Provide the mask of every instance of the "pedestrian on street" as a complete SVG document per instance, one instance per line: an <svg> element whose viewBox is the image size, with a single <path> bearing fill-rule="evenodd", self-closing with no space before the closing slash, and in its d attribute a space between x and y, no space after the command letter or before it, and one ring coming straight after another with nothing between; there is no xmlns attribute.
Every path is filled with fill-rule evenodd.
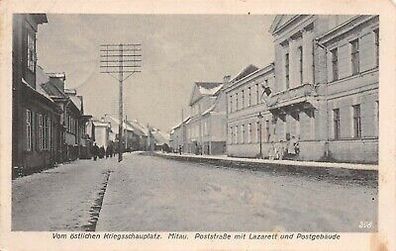
<svg viewBox="0 0 396 251"><path fill-rule="evenodd" d="M292 158L294 158L295 157L297 153L296 150L296 146L298 145L297 138L296 140L295 136L292 136L292 137L288 143L287 148L288 155Z"/></svg>
<svg viewBox="0 0 396 251"><path fill-rule="evenodd" d="M105 153L105 151L104 146L101 146L99 150L99 158L102 159L104 157Z"/></svg>
<svg viewBox="0 0 396 251"><path fill-rule="evenodd" d="M113 146L111 141L108 147L109 151L109 155L111 159L113 156Z"/></svg>
<svg viewBox="0 0 396 251"><path fill-rule="evenodd" d="M92 152L94 161L96 161L98 156L99 150L99 148L95 142L92 148Z"/></svg>
<svg viewBox="0 0 396 251"><path fill-rule="evenodd" d="M274 141L271 141L271 144L269 148L268 155L269 160L274 160L276 151Z"/></svg>
<svg viewBox="0 0 396 251"><path fill-rule="evenodd" d="M183 154L182 153L182 148L180 144L179 146L179 155Z"/></svg>
<svg viewBox="0 0 396 251"><path fill-rule="evenodd" d="M109 146L107 146L105 150L105 154L106 160L109 156Z"/></svg>

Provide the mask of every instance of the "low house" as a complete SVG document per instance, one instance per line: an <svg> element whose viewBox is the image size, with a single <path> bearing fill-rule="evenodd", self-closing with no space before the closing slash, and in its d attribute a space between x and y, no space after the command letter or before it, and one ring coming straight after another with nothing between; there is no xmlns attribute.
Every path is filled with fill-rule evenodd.
<svg viewBox="0 0 396 251"><path fill-rule="evenodd" d="M104 147L105 149L109 145L110 139L111 128L110 123L104 121L106 120L102 119L91 119L88 123L87 127L86 128L86 132L92 140L93 144L95 144L99 147Z"/></svg>
<svg viewBox="0 0 396 251"><path fill-rule="evenodd" d="M151 131L151 135L153 136L154 142L154 150L160 150L168 152L170 151L169 143L170 141L169 135L163 132L156 128L152 128Z"/></svg>
<svg viewBox="0 0 396 251"><path fill-rule="evenodd" d="M61 107L62 111L60 122L63 126L61 135L62 141L61 147L62 157L61 157L63 161L68 161L77 159L80 155L81 148L84 147L85 141L85 126L91 116L84 115L83 106L83 101L82 96L78 96L75 90L65 88L65 83L66 77L65 73L47 73L49 80L41 84L42 87L57 104Z"/></svg>
<svg viewBox="0 0 396 251"><path fill-rule="evenodd" d="M37 79L36 34L40 25L48 22L45 14L13 14L13 21L12 67L12 113L13 117L12 124L12 166L14 171L13 176L19 171L30 172L44 168L50 167L61 160L57 158L60 151L59 139L61 110L51 97L47 94L40 84L41 79Z"/></svg>
<svg viewBox="0 0 396 251"><path fill-rule="evenodd" d="M125 150L128 151L146 150L147 146L147 139L148 133L147 129L143 126L136 120L131 121L125 120L123 123L123 141L125 146ZM106 122L109 122L111 126L111 131L115 133L118 140L119 124L119 120L113 116L106 114L104 118Z"/></svg>

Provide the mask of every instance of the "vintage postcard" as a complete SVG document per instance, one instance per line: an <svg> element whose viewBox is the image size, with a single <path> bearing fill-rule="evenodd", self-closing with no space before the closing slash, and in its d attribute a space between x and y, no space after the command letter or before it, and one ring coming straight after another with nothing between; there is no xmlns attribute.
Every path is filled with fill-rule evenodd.
<svg viewBox="0 0 396 251"><path fill-rule="evenodd" d="M395 142L395 36L395 5L390 1L222 1L67 1L1 1L1 138L1 225L0 250L138 250L395 250L396 201Z"/></svg>

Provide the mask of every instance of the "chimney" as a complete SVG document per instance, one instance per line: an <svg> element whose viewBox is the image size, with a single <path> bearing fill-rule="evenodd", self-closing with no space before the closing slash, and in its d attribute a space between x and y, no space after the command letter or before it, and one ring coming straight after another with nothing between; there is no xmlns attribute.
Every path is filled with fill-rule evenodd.
<svg viewBox="0 0 396 251"><path fill-rule="evenodd" d="M229 75L227 75L223 77L223 83L225 84L229 83L229 82L231 78L231 76Z"/></svg>
<svg viewBox="0 0 396 251"><path fill-rule="evenodd" d="M52 83L56 86L62 91L64 91L64 82L66 79L65 73L48 73L48 75L50 79L51 83Z"/></svg>

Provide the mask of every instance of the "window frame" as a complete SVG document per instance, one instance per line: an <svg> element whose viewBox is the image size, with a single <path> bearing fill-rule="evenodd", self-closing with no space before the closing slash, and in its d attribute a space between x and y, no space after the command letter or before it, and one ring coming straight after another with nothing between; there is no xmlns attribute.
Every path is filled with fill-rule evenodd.
<svg viewBox="0 0 396 251"><path fill-rule="evenodd" d="M335 81L339 79L338 65L339 61L338 54L338 48L336 47L330 50L331 57L332 73L332 81Z"/></svg>
<svg viewBox="0 0 396 251"><path fill-rule="evenodd" d="M335 108L334 110L333 108L333 139L336 140L340 139L341 127L340 113L340 109L339 108Z"/></svg>
<svg viewBox="0 0 396 251"><path fill-rule="evenodd" d="M252 96L251 92L251 88L249 85L248 90L248 106L249 108L252 104L252 99L251 101Z"/></svg>
<svg viewBox="0 0 396 251"><path fill-rule="evenodd" d="M298 46L297 50L299 53L299 71L300 83L302 86L303 82L303 46Z"/></svg>
<svg viewBox="0 0 396 251"><path fill-rule="evenodd" d="M33 113L30 109L26 109L26 151L30 151L29 152L33 150Z"/></svg>
<svg viewBox="0 0 396 251"><path fill-rule="evenodd" d="M286 52L285 55L285 66L284 64L285 70L285 85L286 89L289 89L290 87L290 60L289 56L290 58L289 52Z"/></svg>
<svg viewBox="0 0 396 251"><path fill-rule="evenodd" d="M356 75L360 73L360 53L359 38L357 38L351 41L350 40L351 50L351 65L352 75Z"/></svg>
<svg viewBox="0 0 396 251"><path fill-rule="evenodd" d="M358 139L360 139L362 136L361 118L361 108L360 104L357 104L352 106L353 114L352 119L353 117L353 138Z"/></svg>
<svg viewBox="0 0 396 251"><path fill-rule="evenodd" d="M36 48L36 41L35 34L29 30L28 26L26 29L27 37L27 69L34 73L37 59Z"/></svg>

